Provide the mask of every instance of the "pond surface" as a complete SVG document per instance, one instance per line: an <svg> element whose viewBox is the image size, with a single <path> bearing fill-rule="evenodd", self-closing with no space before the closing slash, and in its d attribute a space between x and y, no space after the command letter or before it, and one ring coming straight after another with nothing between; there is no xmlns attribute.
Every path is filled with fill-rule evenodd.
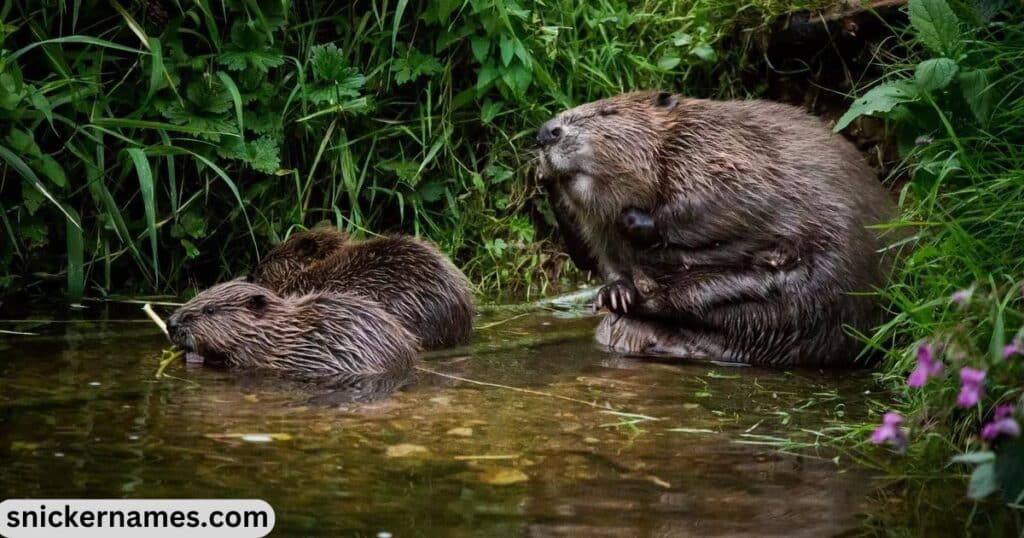
<svg viewBox="0 0 1024 538"><path fill-rule="evenodd" d="M837 421L862 419L873 383L869 372L816 373L642 361L608 355L591 342L598 317L573 312L492 313L479 320L476 339L471 347L425 358L416 377L395 393L352 398L331 390L177 364L167 370L174 378L153 378L165 339L134 305L94 306L41 323L4 321L0 329L23 331L32 335L0 337L0 497L262 498L276 509L275 535L450 536L825 536L855 532L864 525L866 500L877 482L847 459L828 454L787 455L769 446Z"/></svg>

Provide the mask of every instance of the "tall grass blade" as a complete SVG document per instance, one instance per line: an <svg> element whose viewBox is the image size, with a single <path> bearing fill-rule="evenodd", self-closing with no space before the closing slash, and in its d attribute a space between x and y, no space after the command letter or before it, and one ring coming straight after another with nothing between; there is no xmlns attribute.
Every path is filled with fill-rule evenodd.
<svg viewBox="0 0 1024 538"><path fill-rule="evenodd" d="M139 148L130 148L126 150L132 160L139 180L141 197L143 201L148 235L150 240L151 252L151 261L156 285L159 286L160 275L158 257L158 231L156 225L156 208L155 203L153 175L145 152Z"/></svg>
<svg viewBox="0 0 1024 538"><path fill-rule="evenodd" d="M93 45L120 51L143 55L150 54L146 51L125 46L105 40L89 36L79 36L68 36L35 42L12 53L4 59L8 62L12 62L16 60L26 53L38 47L49 44L80 44Z"/></svg>

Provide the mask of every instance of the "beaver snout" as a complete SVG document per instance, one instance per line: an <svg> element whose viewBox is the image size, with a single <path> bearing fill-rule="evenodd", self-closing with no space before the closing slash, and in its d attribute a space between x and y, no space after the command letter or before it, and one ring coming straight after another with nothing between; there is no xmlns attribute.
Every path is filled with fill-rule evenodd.
<svg viewBox="0 0 1024 538"><path fill-rule="evenodd" d="M537 144L542 147L545 147L555 143L561 138L563 131L556 120L550 120L541 127L536 138Z"/></svg>
<svg viewBox="0 0 1024 538"><path fill-rule="evenodd" d="M180 315L176 313L168 318L166 322L166 326L169 336L173 339L177 333L180 327Z"/></svg>

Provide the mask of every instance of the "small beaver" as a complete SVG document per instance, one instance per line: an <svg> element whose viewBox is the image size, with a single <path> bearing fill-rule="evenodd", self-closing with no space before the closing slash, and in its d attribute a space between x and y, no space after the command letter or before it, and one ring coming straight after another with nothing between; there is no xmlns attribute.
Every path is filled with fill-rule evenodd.
<svg viewBox="0 0 1024 538"><path fill-rule="evenodd" d="M254 281L283 294L305 293L320 290L331 290L358 293L376 301L417 337L423 349L432 350L467 343L471 337L474 308L472 292L468 280L434 244L419 238L397 235L378 238L360 242L350 240L346 234L330 226L317 226L308 231L295 234L269 252L253 270Z"/></svg>
<svg viewBox="0 0 1024 538"><path fill-rule="evenodd" d="M791 365L848 364L861 349L842 329L844 323L864 333L880 322L881 308L874 298L850 295L882 285L892 259L878 253L886 246L877 233L867 228L893 218L895 206L856 147L834 134L819 120L796 107L761 101L715 101L682 98L666 92L634 92L578 106L545 123L537 136L541 149L540 173L560 200L557 210L567 213L596 259L605 282L596 302L615 312L698 330L722 360ZM665 310L640 313L634 304L640 296L631 271L642 266L658 282ZM632 210L642 226L631 235L623 219Z"/></svg>
<svg viewBox="0 0 1024 538"><path fill-rule="evenodd" d="M260 285L236 280L214 286L204 291L174 312L167 322L167 328L173 343L190 353L201 355L205 364L237 368L257 368L281 371L297 375L375 374L392 372L410 368L416 353L416 338L376 303L357 294L344 292L320 292L296 296L280 296Z"/></svg>

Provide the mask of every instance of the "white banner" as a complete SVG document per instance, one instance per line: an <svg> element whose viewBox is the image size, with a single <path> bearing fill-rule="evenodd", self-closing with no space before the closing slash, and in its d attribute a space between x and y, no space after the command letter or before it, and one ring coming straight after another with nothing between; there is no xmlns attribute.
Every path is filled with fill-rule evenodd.
<svg viewBox="0 0 1024 538"><path fill-rule="evenodd" d="M0 535L11 538L84 537L104 538L145 536L150 538L183 536L186 530L189 537L254 538L267 535L274 527L275 515L272 507L265 501L253 499L242 500L198 499L109 499L95 500L73 499L10 499L0 503Z"/></svg>

